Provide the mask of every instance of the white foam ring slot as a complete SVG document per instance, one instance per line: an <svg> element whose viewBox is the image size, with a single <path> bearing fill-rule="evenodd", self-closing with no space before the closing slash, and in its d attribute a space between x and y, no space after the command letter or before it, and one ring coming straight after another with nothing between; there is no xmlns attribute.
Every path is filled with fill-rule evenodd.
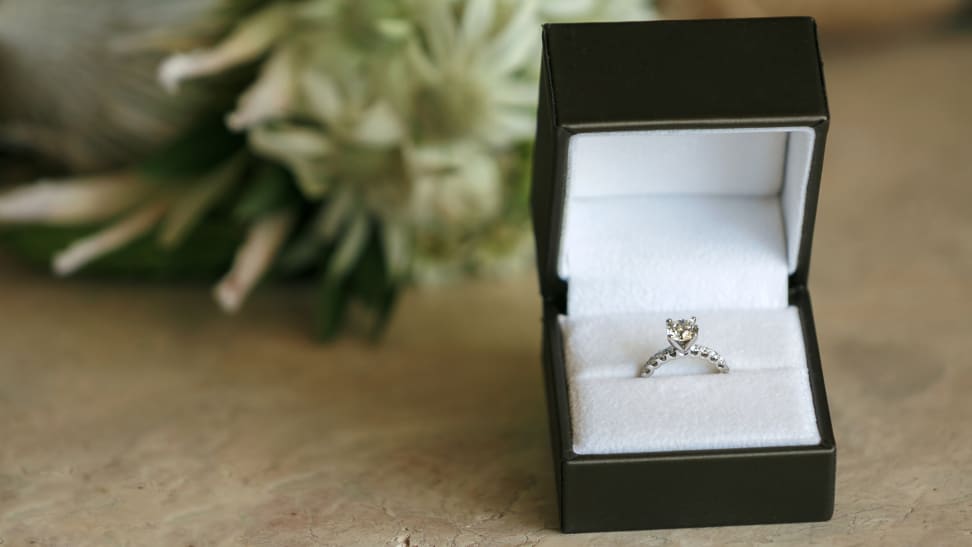
<svg viewBox="0 0 972 547"><path fill-rule="evenodd" d="M788 306L788 276L796 269L814 135L809 128L607 132L575 134L568 143L567 186L559 270L568 283L568 314L560 319L565 342L574 448L580 455L818 444L820 440L810 390L802 331L798 311ZM701 329L699 341L719 350L730 361L730 375L712 374L705 363L684 360L666 364L651 379L635 379L641 361L666 345L664 318L698 315Z"/></svg>

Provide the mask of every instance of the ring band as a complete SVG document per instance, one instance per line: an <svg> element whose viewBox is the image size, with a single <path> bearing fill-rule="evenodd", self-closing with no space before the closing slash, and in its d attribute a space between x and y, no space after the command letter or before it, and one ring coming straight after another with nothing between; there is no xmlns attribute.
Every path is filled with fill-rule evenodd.
<svg viewBox="0 0 972 547"><path fill-rule="evenodd" d="M699 330L696 317L688 319L673 320L666 319L667 337L670 347L658 351L645 362L642 368L641 377L650 377L658 367L670 361L685 357L697 357L713 365L718 373L729 373L729 367L725 359L716 351L706 346L700 345L695 343L698 337Z"/></svg>

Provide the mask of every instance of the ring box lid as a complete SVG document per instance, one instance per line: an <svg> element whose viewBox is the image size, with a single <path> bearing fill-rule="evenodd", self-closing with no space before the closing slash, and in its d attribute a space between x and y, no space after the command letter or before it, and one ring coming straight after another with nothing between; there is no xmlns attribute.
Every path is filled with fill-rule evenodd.
<svg viewBox="0 0 972 547"><path fill-rule="evenodd" d="M806 287L806 282L824 143L829 117L814 22L811 18L788 18L545 25L532 202L541 293L563 312L567 310L567 280L576 266L598 261L598 238L587 237L591 257L568 261L570 246L564 233L570 200L618 196L638 207L635 193L701 195L779 196L783 220L783 291ZM654 250L634 237L631 252L642 256ZM633 262L634 275L652 275L637 269L638 261ZM609 259L603 267L620 267Z"/></svg>

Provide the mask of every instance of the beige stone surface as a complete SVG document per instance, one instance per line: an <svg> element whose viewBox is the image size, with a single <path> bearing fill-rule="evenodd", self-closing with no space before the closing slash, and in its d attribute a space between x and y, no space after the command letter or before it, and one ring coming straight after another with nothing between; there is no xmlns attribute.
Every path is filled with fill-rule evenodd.
<svg viewBox="0 0 972 547"><path fill-rule="evenodd" d="M562 536L558 533L539 362L538 298L532 279L408 293L384 344L375 347L352 339L321 348L307 338L308 290L281 287L260 293L238 318L225 318L211 305L206 288L50 280L29 274L8 263L0 269L0 545L551 545L824 544L847 545L972 545L972 99L972 36L942 36L826 54L833 120L819 213L812 281L824 365L839 447L837 507L833 521L823 523Z"/></svg>

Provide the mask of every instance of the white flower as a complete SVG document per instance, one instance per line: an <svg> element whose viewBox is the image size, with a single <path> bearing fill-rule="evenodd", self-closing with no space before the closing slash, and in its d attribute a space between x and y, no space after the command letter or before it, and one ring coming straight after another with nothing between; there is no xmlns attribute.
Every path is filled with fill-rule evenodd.
<svg viewBox="0 0 972 547"><path fill-rule="evenodd" d="M502 203L501 170L489 151L468 143L458 143L453 145L420 147L409 152L407 156L411 168L412 188L408 209L411 222L427 229L440 230L454 229L458 226L475 226L496 216Z"/></svg>
<svg viewBox="0 0 972 547"><path fill-rule="evenodd" d="M348 144L367 147L386 148L399 145L406 137L406 128L401 115L380 93L379 89L371 89L375 83L363 78L360 74L347 74L338 81L329 72L328 65L307 65L301 77L301 90L302 104L301 113L320 123L329 135Z"/></svg>
<svg viewBox="0 0 972 547"><path fill-rule="evenodd" d="M289 211L283 211L266 216L251 226L245 242L237 251L232 268L214 289L214 297L222 308L228 312L234 312L238 310L249 293L270 267L290 232L294 222L294 213Z"/></svg>
<svg viewBox="0 0 972 547"><path fill-rule="evenodd" d="M149 204L128 215L119 221L93 234L75 241L68 247L55 255L52 261L52 266L55 273L63 276L70 275L92 261L131 242L151 229L165 213L169 203L165 199L160 199Z"/></svg>
<svg viewBox="0 0 972 547"><path fill-rule="evenodd" d="M163 62L158 71L158 78L163 87L171 92L177 91L181 81L219 73L233 66L256 59L268 49L288 30L293 18L293 10L290 2L271 2L267 7L239 22L227 38L212 48L194 51L190 53L172 55Z"/></svg>
<svg viewBox="0 0 972 547"><path fill-rule="evenodd" d="M236 110L227 116L227 126L236 131L240 131L286 115L291 109L295 92L295 75L297 60L297 52L291 47L283 47L278 50L262 65L259 77L241 96Z"/></svg>
<svg viewBox="0 0 972 547"><path fill-rule="evenodd" d="M128 172L77 178L69 181L40 181L14 189L0 196L0 222L15 223L36 223L65 225L99 221L113 216L127 209L153 192L154 187L139 180Z"/></svg>
<svg viewBox="0 0 972 547"><path fill-rule="evenodd" d="M301 190L309 199L317 200L323 197L330 189L328 173L328 164L334 154L334 146L331 139L322 132L314 129L290 124L264 124L248 131L248 142L251 149L259 155L279 162L287 167L295 177Z"/></svg>
<svg viewBox="0 0 972 547"><path fill-rule="evenodd" d="M644 20L653 18L657 15L649 2L630 0L542 0L539 9L542 19L546 22L591 21L625 21Z"/></svg>
<svg viewBox="0 0 972 547"><path fill-rule="evenodd" d="M501 2L494 0L472 0L466 3L459 20L452 14L451 5L441 2L426 4L418 15L424 41L411 41L407 49L404 72L414 79L409 115L419 127L419 138L445 139L474 138L490 146L502 147L531 138L535 129L534 112L537 91L535 82L523 73L538 62L539 30L535 1Z"/></svg>
<svg viewBox="0 0 972 547"><path fill-rule="evenodd" d="M205 34L167 42L187 51L217 34L224 37L210 46L168 56L155 74L164 89L173 92L186 80L219 74L250 62L257 74L225 119L229 129L246 133L250 152L287 168L301 190L304 202L282 209L272 203L252 224L225 277L214 288L214 297L225 311L235 311L274 264L298 268L318 263L325 247L329 252L325 274L334 282L351 273L377 236L385 259L386 282L439 281L472 272L503 272L526 263L532 249L524 193L525 153L534 134L541 23L549 21L646 18L652 14L640 0L275 0L249 5L227 3L199 23ZM63 224L106 222L106 226L56 254L52 268L65 276L155 230L161 248L183 244L204 215L235 190L250 159L244 154L212 168L196 180L167 185L147 184L128 173L54 183L43 182L0 196L0 221ZM129 125L148 128L159 123L136 104L113 104L105 111ZM317 212L280 257L298 220L313 206ZM33 125L26 134L42 142L62 142L37 133L41 126ZM14 3L14 13L31 4L23 0ZM18 126L0 126L8 137ZM69 153L66 146L55 146L59 154Z"/></svg>

